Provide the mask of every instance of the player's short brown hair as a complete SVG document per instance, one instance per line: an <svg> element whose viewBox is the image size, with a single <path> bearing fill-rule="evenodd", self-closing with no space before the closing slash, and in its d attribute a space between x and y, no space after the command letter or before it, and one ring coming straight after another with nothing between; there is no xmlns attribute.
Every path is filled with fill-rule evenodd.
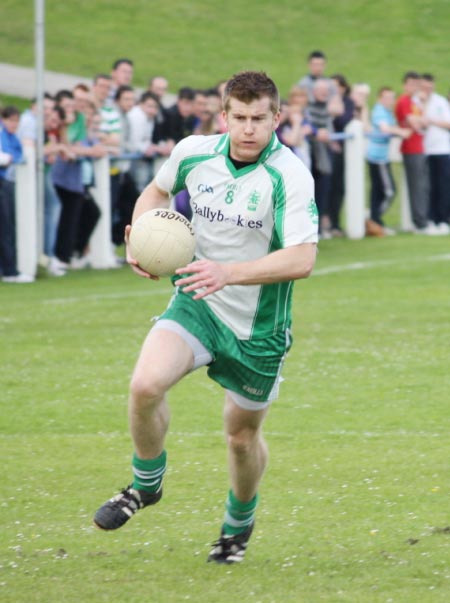
<svg viewBox="0 0 450 603"><path fill-rule="evenodd" d="M270 108L274 114L279 111L280 101L278 89L272 79L268 77L266 73L253 71L243 71L234 75L227 81L224 92L223 101L223 106L226 112L229 110L229 102L231 98L235 98L240 101L248 104L255 100L258 100L267 96L270 100Z"/></svg>

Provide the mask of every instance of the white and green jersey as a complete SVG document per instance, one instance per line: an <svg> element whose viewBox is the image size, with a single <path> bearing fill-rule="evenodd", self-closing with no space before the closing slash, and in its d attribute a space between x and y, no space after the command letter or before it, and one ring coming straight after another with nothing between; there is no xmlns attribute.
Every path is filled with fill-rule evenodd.
<svg viewBox="0 0 450 603"><path fill-rule="evenodd" d="M273 135L257 162L237 170L229 158L229 134L209 136L189 136L177 144L170 157L156 175L156 186L173 195L186 188L190 194L193 217L192 221L196 235L196 258L223 263L231 263L256 260L276 250L303 243L318 242L318 216L314 198L313 178L302 162ZM213 311L240 339L266 338L290 328L292 285L291 281L266 285L231 285L203 299Z"/></svg>

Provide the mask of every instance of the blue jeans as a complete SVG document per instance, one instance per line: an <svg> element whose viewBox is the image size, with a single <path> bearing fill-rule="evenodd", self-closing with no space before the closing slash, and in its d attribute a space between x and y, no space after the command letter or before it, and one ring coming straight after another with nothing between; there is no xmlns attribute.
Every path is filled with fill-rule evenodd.
<svg viewBox="0 0 450 603"><path fill-rule="evenodd" d="M51 176L51 168L45 173L44 184L44 254L50 257L53 257L57 231L61 210L61 204L53 184Z"/></svg>

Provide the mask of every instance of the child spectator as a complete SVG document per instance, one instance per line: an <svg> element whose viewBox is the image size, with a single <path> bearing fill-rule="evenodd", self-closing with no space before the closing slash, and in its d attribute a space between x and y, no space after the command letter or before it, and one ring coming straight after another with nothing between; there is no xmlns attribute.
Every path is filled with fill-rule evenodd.
<svg viewBox="0 0 450 603"><path fill-rule="evenodd" d="M389 145L391 136L396 135L406 138L410 135L411 130L397 126L393 110L395 103L395 93L390 87L382 87L379 91L377 101L371 113L372 130L369 139L367 158L371 183L370 202L370 218L366 225L368 235L383 236L387 234L394 234L392 230L385 227L382 217L392 203L396 190L389 159Z"/></svg>

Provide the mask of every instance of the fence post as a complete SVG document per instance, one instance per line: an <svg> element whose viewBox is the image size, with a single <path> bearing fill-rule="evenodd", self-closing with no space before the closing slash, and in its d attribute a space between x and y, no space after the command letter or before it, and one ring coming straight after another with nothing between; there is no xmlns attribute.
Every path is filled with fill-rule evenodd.
<svg viewBox="0 0 450 603"><path fill-rule="evenodd" d="M36 167L36 154L34 146L28 145L23 147L24 162L16 166L15 198L16 220L16 238L17 260L17 268L19 272L25 274L35 277L37 272L38 260L38 231L37 198Z"/></svg>
<svg viewBox="0 0 450 603"><path fill-rule="evenodd" d="M347 237L351 239L362 239L365 235L365 144L363 126L362 122L358 120L352 120L345 129L345 132L348 136L345 141L344 149L345 157L345 203L344 207Z"/></svg>
<svg viewBox="0 0 450 603"><path fill-rule="evenodd" d="M110 171L110 162L108 157L93 160L95 186L92 189L92 193L101 212L100 218L97 224L90 241L90 245L91 263L93 268L104 269L113 267L115 262L112 246L111 227L112 229L111 204Z"/></svg>

